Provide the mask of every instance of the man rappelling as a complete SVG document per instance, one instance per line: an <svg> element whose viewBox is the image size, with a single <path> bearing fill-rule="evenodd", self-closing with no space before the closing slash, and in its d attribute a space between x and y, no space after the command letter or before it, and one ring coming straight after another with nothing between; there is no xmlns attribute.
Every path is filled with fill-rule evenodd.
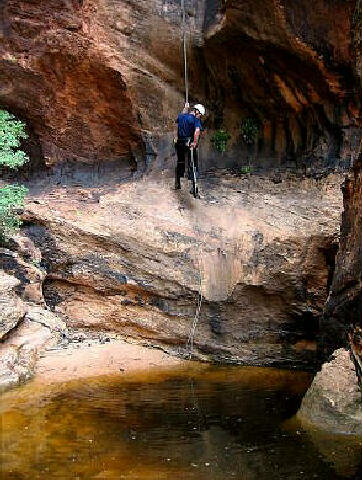
<svg viewBox="0 0 362 480"><path fill-rule="evenodd" d="M177 120L178 127L176 144L177 158L177 165L175 173L175 189L181 189L181 184L180 179L185 176L186 160L187 158L188 177L192 182L192 188L191 192L195 198L199 198L197 183L198 171L198 153L197 149L202 128L201 120L201 116L205 115L205 109L203 105L197 103L190 111L189 100L188 65L187 52L186 17L185 0L181 0L182 26L182 48L183 56L185 96L185 106L183 112L179 114Z"/></svg>
<svg viewBox="0 0 362 480"><path fill-rule="evenodd" d="M197 193L195 184L199 169L198 160L198 147L200 136L202 129L201 117L205 114L205 109L203 105L197 104L191 109L189 108L189 104L185 103L184 110L178 116L176 121L178 125L177 132L176 148L177 156L177 166L175 172L175 189L181 189L181 184L180 180L185 174L186 163L187 161L188 174L188 178L193 181L194 197Z"/></svg>

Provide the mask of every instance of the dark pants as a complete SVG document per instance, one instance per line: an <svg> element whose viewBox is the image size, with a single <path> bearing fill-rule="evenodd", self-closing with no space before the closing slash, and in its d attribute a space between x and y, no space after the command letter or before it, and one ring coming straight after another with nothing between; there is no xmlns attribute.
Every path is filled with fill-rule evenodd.
<svg viewBox="0 0 362 480"><path fill-rule="evenodd" d="M185 177L185 172L186 164L188 167L188 178L191 179L192 172L191 157L191 152L189 146L188 146L190 139L178 139L176 144L177 160L177 165L175 173L176 186L180 186L180 178ZM197 148L193 148L193 157L195 168L196 173L198 174L198 153Z"/></svg>

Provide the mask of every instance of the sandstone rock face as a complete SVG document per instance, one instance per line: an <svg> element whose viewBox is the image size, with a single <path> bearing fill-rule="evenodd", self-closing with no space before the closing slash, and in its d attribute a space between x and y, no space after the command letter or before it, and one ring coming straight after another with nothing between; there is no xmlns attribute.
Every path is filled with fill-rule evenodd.
<svg viewBox="0 0 362 480"><path fill-rule="evenodd" d="M332 360L324 364L321 371L316 375L311 386L303 399L301 407L298 413L298 417L303 421L311 422L315 425L324 430L328 430L335 433L352 434L360 435L362 424L362 414L361 393L358 383L354 365L350 357L350 353L344 349L339 349L334 352Z"/></svg>
<svg viewBox="0 0 362 480"><path fill-rule="evenodd" d="M46 162L50 164L66 160L93 162L120 161L123 157L133 161L143 153L142 130L155 125L156 129L170 128L170 120L179 107L181 79L179 74L181 70L179 19L180 8L175 6L172 1L141 1L113 2L112 1L52 2L7 1L3 10L3 46L1 67L2 83L1 98L8 107L22 114L33 128L40 141ZM175 9L177 22L173 21Z"/></svg>
<svg viewBox="0 0 362 480"><path fill-rule="evenodd" d="M334 360L323 365L321 371L317 375L303 402L301 409L301 416L318 425L322 428L343 431L350 433L360 433L361 427L361 406L360 401L361 393L357 383L357 376L361 381L362 361L362 256L362 198L361 155L356 162L352 173L346 179L343 190L344 210L342 218L341 234L333 278L321 326L321 350L326 357L334 348L342 346L348 347L349 351L341 349L336 351ZM350 359L350 353L354 361L354 365Z"/></svg>
<svg viewBox="0 0 362 480"><path fill-rule="evenodd" d="M0 389L4 389L18 384L32 377L38 355L46 348L58 342L61 333L66 327L59 317L46 308L42 292L42 286L45 275L45 271L39 268L41 257L40 252L29 238L19 236L13 239L13 250L2 248L1 252L0 289L1 287L0 314Z"/></svg>
<svg viewBox="0 0 362 480"><path fill-rule="evenodd" d="M0 302L0 340L23 319L26 310L24 304L14 291L14 289L20 282L15 277L8 275L4 272L0 270L0 291L1 295Z"/></svg>
<svg viewBox="0 0 362 480"><path fill-rule="evenodd" d="M356 163L353 172L346 180L344 187L344 210L342 219L341 238L339 249L336 259L336 267L330 293L326 307L326 311L323 328L325 330L328 348L339 345L346 340L346 331L349 331L349 341L361 374L362 356L362 342L361 337L362 323L362 189L361 156Z"/></svg>
<svg viewBox="0 0 362 480"><path fill-rule="evenodd" d="M300 416L324 429L360 434L362 413L360 400L361 394L360 390L362 371L362 302L362 212L361 145L355 149L357 156L352 173L346 178L343 191L344 209L341 228L341 234L332 282L321 326L321 337L320 348L325 359L337 347L348 346L349 352L343 349L335 351L335 359L323 365L321 371L317 375L302 404ZM361 1L357 0L353 17L354 31L352 39L354 53L352 66L356 76L361 77ZM353 364L349 357L350 353L353 359ZM357 383L357 376L359 380L359 387Z"/></svg>
<svg viewBox="0 0 362 480"><path fill-rule="evenodd" d="M215 126L226 125L232 132L234 144L229 154L231 160L240 146L240 124L243 118L249 116L258 120L261 133L258 145L250 149L242 148L243 154L251 159L271 161L274 168L284 161L301 163L310 166L320 162L326 166L334 166L339 159L350 160L355 158L358 144L359 102L357 75L353 78L354 62L352 43L353 31L359 29L353 24L354 2L341 2L304 0L297 2L267 0L233 1L222 2L217 22L210 19L203 48L205 77L207 97ZM345 89L346 81L355 86L347 93ZM217 3L210 0L209 5Z"/></svg>
<svg viewBox="0 0 362 480"><path fill-rule="evenodd" d="M39 324L25 320L16 330L9 340L0 345L0 391L15 386L22 382L29 380L33 376L38 355L49 341L51 336L48 329L40 326Z"/></svg>
<svg viewBox="0 0 362 480"><path fill-rule="evenodd" d="M65 318L68 327L98 331L104 329L183 351L190 332L200 287L203 299L200 318L195 336L195 352L208 358L254 364L307 365L315 358L314 335L327 295L330 272L327 259L338 235L341 200L338 174L317 182L311 179L300 180L292 177L281 184L274 184L268 177L237 177L224 174L200 181L204 199L194 202L185 190L178 195L172 188L171 180L167 178L161 183L149 179L108 188L88 190L70 186L66 189L54 186L50 192L29 196L25 217L27 226L24 230L42 252L42 266L47 272L43 287L45 300L56 312Z"/></svg>
<svg viewBox="0 0 362 480"><path fill-rule="evenodd" d="M44 300L73 328L106 329L168 346L186 344L200 288L204 299L195 344L200 355L225 360L261 364L306 365L315 356L313 340L332 279L334 251L339 229L340 199L338 174L319 181L304 179L273 184L270 179L211 177L203 184L204 200L194 205L187 194L175 195L168 176L175 163L171 145L175 117L183 102L180 1L174 0L100 0L60 1L6 0L2 5L0 103L26 120L30 126L32 163L42 158L47 166L60 168L59 186L49 181L30 182L31 193L26 213L28 238L34 241L39 254L18 260L8 251L6 273L18 278L17 292L24 302L43 308ZM209 113L203 143L202 166L245 165L255 168L325 170L350 165L355 159L360 134L357 47L360 40L354 0L262 0L186 0L191 97L205 104ZM222 156L215 152L210 141L213 131L225 125L231 135L230 150ZM256 143L248 147L242 139L241 124L249 116L260 129ZM133 171L146 169L153 174L138 183L119 183ZM89 167L91 172L86 189L82 172ZM338 293L337 276L332 291ZM18 322L15 317L5 329ZM67 188L68 167L71 181Z"/></svg>
<svg viewBox="0 0 362 480"><path fill-rule="evenodd" d="M69 161L97 164L121 163L124 158L130 168L144 168L145 156L159 154L171 166L169 142L163 143L174 127L174 119L183 102L180 1L172 0L128 0L123 2L103 0L33 2L25 0L8 0L2 3L2 45L0 67L1 77L0 100L8 108L26 119L48 165ZM229 162L239 164L246 160L274 167L284 162L332 167L352 161L359 134L358 87L354 53L358 40L354 0L305 0L292 3L285 0L250 1L186 0L192 100L204 102L210 113L208 124L210 132L224 124L233 136L230 152L221 158L214 153L210 145L210 135L205 138L205 158L208 164ZM240 127L242 120L250 115L259 125L259 140L253 148L242 145Z"/></svg>

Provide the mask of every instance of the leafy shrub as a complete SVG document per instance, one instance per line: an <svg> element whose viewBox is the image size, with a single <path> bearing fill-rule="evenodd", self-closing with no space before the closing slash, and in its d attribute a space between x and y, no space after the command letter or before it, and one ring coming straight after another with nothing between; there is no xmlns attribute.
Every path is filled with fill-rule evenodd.
<svg viewBox="0 0 362 480"><path fill-rule="evenodd" d="M18 120L10 113L4 110L0 110L0 166L6 166L10 168L18 168L28 161L28 156L22 150L18 150L22 140L28 137L25 131L25 125L23 121Z"/></svg>
<svg viewBox="0 0 362 480"><path fill-rule="evenodd" d="M0 237L3 239L15 232L21 224L21 221L18 214L18 209L22 207L24 203L24 199L28 189L21 185L6 185L0 188Z"/></svg>
<svg viewBox="0 0 362 480"><path fill-rule="evenodd" d="M18 149L22 140L27 138L24 122L18 120L11 114L4 110L0 110L0 167L5 166L12 169L18 168L28 161L28 157L24 151ZM5 184L0 189L0 239L3 240L17 230L21 224L21 221L18 214L18 210L23 206L27 188L23 186Z"/></svg>
<svg viewBox="0 0 362 480"><path fill-rule="evenodd" d="M245 166L241 166L240 169L240 173L243 174L248 174L252 173L253 169L253 167L249 165Z"/></svg>
<svg viewBox="0 0 362 480"><path fill-rule="evenodd" d="M220 152L225 152L227 148L227 144L228 140L230 140L231 136L226 130L220 129L215 132L211 140L214 144L215 149Z"/></svg>
<svg viewBox="0 0 362 480"><path fill-rule="evenodd" d="M254 143L259 132L259 128L257 123L255 119L250 117L249 117L245 119L244 119L241 126L241 130L242 138L245 143L250 145Z"/></svg>

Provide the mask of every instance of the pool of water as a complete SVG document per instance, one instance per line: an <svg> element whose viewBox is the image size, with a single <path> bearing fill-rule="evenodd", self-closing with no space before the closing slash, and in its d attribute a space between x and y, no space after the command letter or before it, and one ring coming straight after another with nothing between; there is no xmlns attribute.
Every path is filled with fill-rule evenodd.
<svg viewBox="0 0 362 480"><path fill-rule="evenodd" d="M131 376L119 375L86 379L61 384L43 385L34 382L3 394L1 405L2 435L2 479L48 479L207 480L223 480L227 478L242 480L285 479L326 479L353 478L359 466L361 444L358 440L344 437L324 436L317 432L305 431L294 417L303 395L312 378L306 373L247 367L220 367L200 366L179 369L148 372Z"/></svg>

